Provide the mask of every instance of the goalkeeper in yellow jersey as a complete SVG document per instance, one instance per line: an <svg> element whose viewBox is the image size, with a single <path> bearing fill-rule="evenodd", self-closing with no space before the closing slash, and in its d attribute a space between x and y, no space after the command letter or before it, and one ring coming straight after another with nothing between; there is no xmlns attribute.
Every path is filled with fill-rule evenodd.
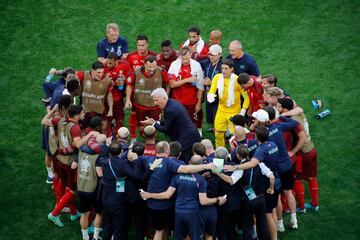
<svg viewBox="0 0 360 240"><path fill-rule="evenodd" d="M224 134L227 130L229 125L231 133L234 131L233 123L230 121L230 117L238 114L245 115L250 103L247 91L238 84L237 81L238 76L234 72L234 64L231 59L227 59L223 61L221 68L222 73L216 74L212 80L211 87L208 93L207 98L208 102L212 103L215 99L215 97L219 97L219 103L216 115L214 124L215 136L215 143L216 147L225 146L225 139ZM241 96L242 96L245 101L241 102Z"/></svg>

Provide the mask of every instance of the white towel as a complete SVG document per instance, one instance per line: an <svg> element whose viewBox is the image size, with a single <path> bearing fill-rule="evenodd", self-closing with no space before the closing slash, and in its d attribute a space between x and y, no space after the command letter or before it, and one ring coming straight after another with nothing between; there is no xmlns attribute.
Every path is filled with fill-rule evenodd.
<svg viewBox="0 0 360 240"><path fill-rule="evenodd" d="M236 75L233 72L230 77L230 80L228 88L228 92L227 105L225 106L229 107L234 104L234 94L235 78ZM218 80L217 85L218 92L219 96L219 98L221 98L223 97L224 87L224 79L223 74L221 74Z"/></svg>
<svg viewBox="0 0 360 240"><path fill-rule="evenodd" d="M196 50L198 54L200 54L205 44L206 43L202 40L201 36L199 40L196 44ZM190 45L190 41L189 39L182 45L184 46L188 46Z"/></svg>
<svg viewBox="0 0 360 240"><path fill-rule="evenodd" d="M191 72L192 76L196 76L197 79L196 84L197 88L201 90L204 90L203 81L203 72L200 63L192 59L190 59L190 64ZM171 75L175 75L176 77L178 76L182 65L181 60L179 57L178 59L171 63L168 73Z"/></svg>

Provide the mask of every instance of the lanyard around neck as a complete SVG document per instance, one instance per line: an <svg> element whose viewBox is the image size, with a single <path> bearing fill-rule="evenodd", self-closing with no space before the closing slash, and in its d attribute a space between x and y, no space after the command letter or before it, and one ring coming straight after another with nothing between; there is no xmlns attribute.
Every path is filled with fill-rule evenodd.
<svg viewBox="0 0 360 240"><path fill-rule="evenodd" d="M112 167L111 160L109 157L109 163L110 169L112 173L116 180L117 178L118 180L118 178L115 173Z"/></svg>

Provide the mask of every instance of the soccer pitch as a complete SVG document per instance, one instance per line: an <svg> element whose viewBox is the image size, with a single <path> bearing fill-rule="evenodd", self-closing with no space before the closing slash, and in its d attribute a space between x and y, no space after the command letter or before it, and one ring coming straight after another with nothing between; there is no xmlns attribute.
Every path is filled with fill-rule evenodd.
<svg viewBox="0 0 360 240"><path fill-rule="evenodd" d="M111 21L120 24L120 34L128 39L130 52L135 50L135 39L137 34L146 34L150 41L150 49L158 52L161 40L170 39L176 49L187 37L187 29L192 25L198 25L202 31L201 35L206 42L211 29L220 29L223 34L222 45L226 56L229 41L240 38L246 51L255 57L262 74L273 73L278 76L279 82L304 110L310 125L310 133L318 151L318 171L320 211L298 215L299 229L295 231L288 230L278 236L283 239L360 239L360 221L359 186L360 122L359 118L360 82L357 78L360 71L360 18L360 6L358 1L186 1L46 1L0 1L0 32L1 54L0 81L1 97L0 110L1 114L0 127L0 239L81 239L80 225L70 221L68 215L61 217L66 227L59 229L46 219L54 204L54 196L50 185L45 184L46 172L44 165L44 152L40 149L41 135L40 121L46 111L40 101L43 96L41 84L51 67L63 68L70 65L77 69L88 70L96 57L96 43L105 36L105 25ZM321 99L325 108L330 108L332 115L322 120L315 120L316 111L309 106L312 99ZM285 215L285 222L289 222L289 215Z"/></svg>

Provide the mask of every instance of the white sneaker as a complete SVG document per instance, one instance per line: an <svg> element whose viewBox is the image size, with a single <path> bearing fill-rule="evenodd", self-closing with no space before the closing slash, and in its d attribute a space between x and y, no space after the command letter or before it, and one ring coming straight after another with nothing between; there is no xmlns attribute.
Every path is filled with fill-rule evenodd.
<svg viewBox="0 0 360 240"><path fill-rule="evenodd" d="M285 229L284 225L282 221L278 221L277 224L277 231L280 232L284 232L285 230Z"/></svg>
<svg viewBox="0 0 360 240"><path fill-rule="evenodd" d="M298 229L298 225L297 221L290 221L290 228L294 230L297 229Z"/></svg>

